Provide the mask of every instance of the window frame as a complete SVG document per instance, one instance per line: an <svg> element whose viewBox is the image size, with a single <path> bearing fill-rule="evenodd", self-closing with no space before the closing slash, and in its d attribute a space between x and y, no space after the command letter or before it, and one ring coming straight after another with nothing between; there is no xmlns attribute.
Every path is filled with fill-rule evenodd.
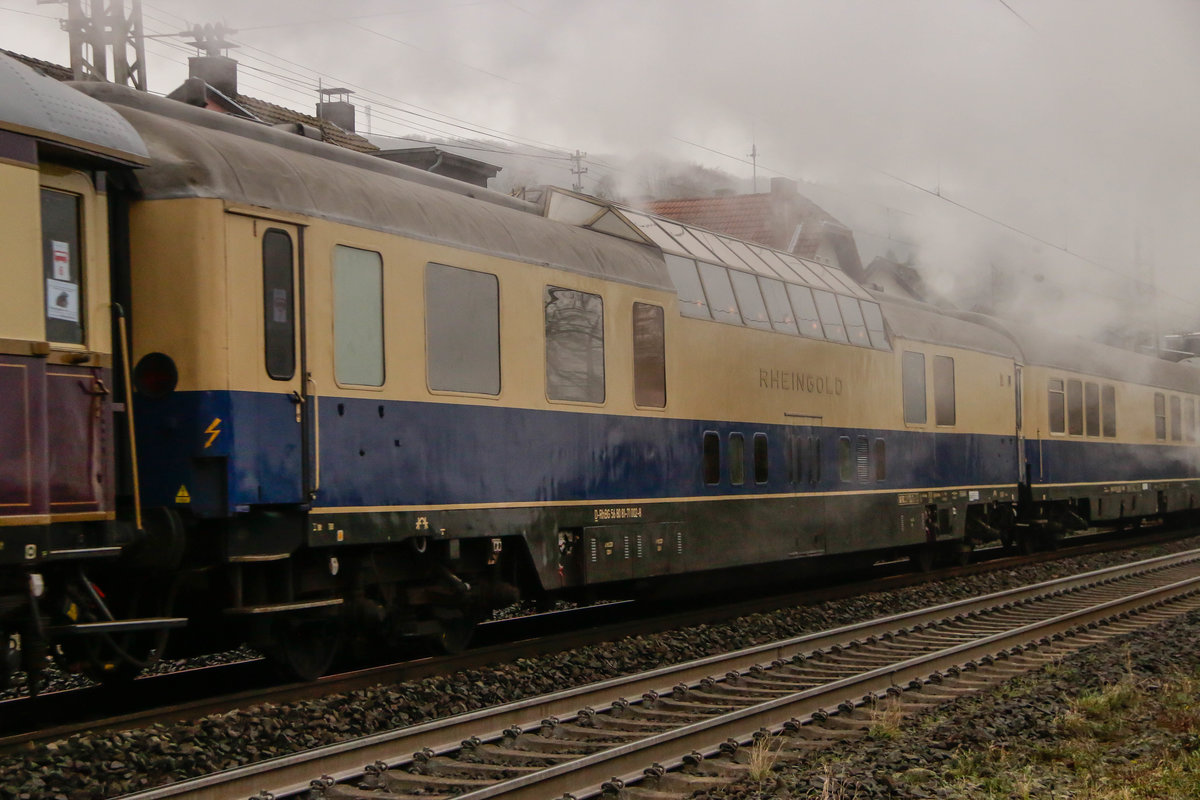
<svg viewBox="0 0 1200 800"><path fill-rule="evenodd" d="M1051 435L1066 435L1067 427L1066 382L1060 378L1048 378L1047 383L1047 398L1048 428Z"/></svg>
<svg viewBox="0 0 1200 800"><path fill-rule="evenodd" d="M952 427L957 424L955 362L954 357L943 355L933 355L933 364L935 425L939 427Z"/></svg>
<svg viewBox="0 0 1200 800"><path fill-rule="evenodd" d="M923 426L928 424L928 393L925 352L905 350L901 354L901 368L902 390L901 394L903 415L905 424L913 426ZM911 412L917 411L917 395L920 392L919 417ZM919 377L919 386L916 384Z"/></svg>
<svg viewBox="0 0 1200 800"><path fill-rule="evenodd" d="M291 381L296 377L297 359L297 308L295 267L296 259L296 245L290 232L282 228L270 227L263 231L260 243L264 366L269 379L282 382ZM285 273L287 278L285 293L288 318L282 323L276 318L279 308L277 291L282 287L273 281ZM268 263L268 243L278 240L286 242L287 248L286 270L281 260ZM283 365L275 362L280 356L272 344L281 344L286 340L287 345L285 357L287 369L276 369ZM286 325L286 332L273 333L273 326Z"/></svg>
<svg viewBox="0 0 1200 800"><path fill-rule="evenodd" d="M634 406L638 408L666 409L668 395L666 371L666 310L659 304L634 301L631 310ZM653 352L642 346L647 341L639 335L639 313L644 321L654 318L657 347ZM656 401L661 388L661 402ZM647 369L653 370L653 375L648 374Z"/></svg>
<svg viewBox="0 0 1200 800"><path fill-rule="evenodd" d="M1101 399L1100 384L1087 380L1084 384L1084 416L1085 436L1092 438L1101 437Z"/></svg>
<svg viewBox="0 0 1200 800"><path fill-rule="evenodd" d="M549 402L562 403L578 403L599 406L604 405L607 400L607 369L606 330L607 322L604 306L604 298L601 294L553 284L544 284L542 293L543 303L543 368L545 396ZM563 346L556 334L553 340L550 329L550 311L552 303L552 296L555 291L567 292L592 298L599 302L598 327L593 324L590 336L595 336L595 331L599 331L599 375L600 396L572 397L552 393L551 388L566 385L562 382L553 382L551 378L552 368L552 351ZM590 379L582 385L585 391L590 391L590 383ZM594 364L589 356L585 361L589 364ZM586 374L590 377L594 373L589 369Z"/></svg>
<svg viewBox="0 0 1200 800"><path fill-rule="evenodd" d="M333 371L335 384L341 387L350 387L358 389L380 389L385 385L387 373L386 366L386 316L384 312L384 288L385 274L382 253L376 250L338 243L334 245L331 256L330 269L331 294L333 301L331 310L333 333ZM347 251L374 256L374 265L377 269L378 285L378 366L379 379L378 383L350 379L360 377L356 375L342 375L340 371L343 367L347 367L340 355L340 331L346 329L340 327L339 302L339 271L352 262L340 262L338 254Z"/></svg>
<svg viewBox="0 0 1200 800"><path fill-rule="evenodd" d="M502 337L501 294L499 276L491 272L462 267L437 261L429 261L425 263L423 294L425 321L425 377L428 390L435 394L456 394L490 398L499 398L504 386ZM489 362L489 368L494 367L494 391L490 391L491 386L484 387L482 383L466 384L477 380L480 373L467 376L465 372L443 374L442 363L441 338L435 343L435 332L440 338L440 333L431 328L431 321L445 322L440 304L431 309L431 287L436 281L438 290L444 288L440 281L430 280L438 278L439 271L444 271L445 278L460 272L465 280L490 279L495 308L495 328L494 337L489 337L485 343L494 345L495 363ZM470 379L453 386L448 384L463 380L464 376ZM436 363L438 367L436 378L432 368ZM461 306L462 300L460 295L456 304ZM452 377L457 381L446 380Z"/></svg>
<svg viewBox="0 0 1200 800"><path fill-rule="evenodd" d="M1117 438L1117 423L1116 390L1114 384L1101 384L1101 433L1103 438Z"/></svg>
<svg viewBox="0 0 1200 800"><path fill-rule="evenodd" d="M38 241L42 255L41 282L42 307L40 312L46 341L55 346L70 348L86 348L90 340L87 299L88 289L87 230L85 224L87 197L80 192L44 183L38 183L39 222ZM47 201L70 203L70 229L65 242L51 237L47 229L47 210ZM62 261L56 256L62 251L55 248L55 244L66 245L66 273L61 272ZM51 304L51 292L60 292L59 300L73 296L73 302ZM52 305L57 315L51 315ZM67 336L65 328L71 328Z"/></svg>
<svg viewBox="0 0 1200 800"><path fill-rule="evenodd" d="M1083 381L1077 378L1071 378L1066 381L1067 436L1084 436L1084 428Z"/></svg>

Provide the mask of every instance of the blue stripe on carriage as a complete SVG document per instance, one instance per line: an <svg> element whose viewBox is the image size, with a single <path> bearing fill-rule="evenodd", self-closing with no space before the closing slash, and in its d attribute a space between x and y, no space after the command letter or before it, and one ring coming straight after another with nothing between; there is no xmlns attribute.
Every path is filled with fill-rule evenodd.
<svg viewBox="0 0 1200 800"><path fill-rule="evenodd" d="M319 403L320 490L314 504L324 507L360 507L588 501L767 494L801 491L828 492L1015 484L1019 475L1016 438L940 431L887 431L701 421L475 405L322 397ZM300 426L288 395L244 392L180 392L163 401L139 401L139 447L145 468L147 505L173 503L180 486L188 486L194 513L216 517L247 505L302 503ZM1088 441L1054 441L1041 444L1028 440L1025 447L1037 482L1130 481L1194 476L1194 461L1162 461L1163 448ZM745 485L730 486L728 464L723 462L721 484L710 487L703 482L702 443L705 430L720 433L723 459L728 457L728 433L741 432L745 437ZM790 483L786 442L792 432L820 437L822 472L816 485ZM768 481L757 485L754 470L754 433L768 436ZM854 478L842 482L839 473L839 438L849 437ZM860 481L857 466L858 437L866 437L871 454L866 481ZM874 440L886 442L886 477L875 481ZM214 475L229 465L228 482ZM209 443L215 418L221 432Z"/></svg>

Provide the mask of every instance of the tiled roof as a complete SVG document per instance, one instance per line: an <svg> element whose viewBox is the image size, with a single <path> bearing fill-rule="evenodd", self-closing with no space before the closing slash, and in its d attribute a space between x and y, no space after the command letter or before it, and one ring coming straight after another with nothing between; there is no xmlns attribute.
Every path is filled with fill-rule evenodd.
<svg viewBox="0 0 1200 800"><path fill-rule="evenodd" d="M862 267L851 230L810 200L781 182L780 190L764 193L651 201L641 207L648 212L687 224L694 225L789 252L804 258L819 260L822 247L827 243L837 252L839 265L856 279L861 276Z"/></svg>
<svg viewBox="0 0 1200 800"><path fill-rule="evenodd" d="M70 68L17 53L7 50L0 49L0 52L58 81L65 81L74 80L73 72Z"/></svg>
<svg viewBox="0 0 1200 800"><path fill-rule="evenodd" d="M266 123L271 125L293 123L299 123L316 128L321 131L323 141L340 146L344 148L361 152L375 152L380 149L363 137L345 130L334 123L245 95L239 94L233 99L240 105Z"/></svg>
<svg viewBox="0 0 1200 800"><path fill-rule="evenodd" d="M728 234L737 238L758 242L772 246L778 246L772 241L771 210L771 194L752 194L720 197L708 197L655 201L646 204L644 208L649 212L681 222Z"/></svg>

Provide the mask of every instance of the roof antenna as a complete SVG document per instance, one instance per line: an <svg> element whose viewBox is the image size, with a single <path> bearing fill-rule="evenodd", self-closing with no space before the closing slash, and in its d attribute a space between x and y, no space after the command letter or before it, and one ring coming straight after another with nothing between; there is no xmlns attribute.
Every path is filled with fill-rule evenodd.
<svg viewBox="0 0 1200 800"><path fill-rule="evenodd" d="M753 193L757 194L757 156L758 154L756 144L752 137L752 149L748 156L751 160L752 164L752 169Z"/></svg>

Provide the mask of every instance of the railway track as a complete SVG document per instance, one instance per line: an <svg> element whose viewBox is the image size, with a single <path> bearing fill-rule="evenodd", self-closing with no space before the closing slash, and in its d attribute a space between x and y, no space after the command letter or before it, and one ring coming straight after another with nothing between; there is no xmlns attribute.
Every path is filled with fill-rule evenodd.
<svg viewBox="0 0 1200 800"><path fill-rule="evenodd" d="M1076 539L1060 551L1021 556L988 557L971 564L925 573L901 571L902 564L878 573L866 581L833 584L797 593L756 598L715 606L695 606L663 615L660 605L648 619L648 609L631 603L614 603L495 621L479 626L470 651L449 656L427 657L330 675L310 684L281 684L263 661L217 665L140 678L128 685L91 686L0 702L0 754L35 742L56 740L78 733L128 729L197 718L259 703L281 704L483 666L505 659L531 657L631 635L648 634L874 591L892 590L933 580L949 579L1061 558L1129 547L1129 541L1107 532ZM1196 535L1194 530L1141 534L1136 545L1147 546Z"/></svg>
<svg viewBox="0 0 1200 800"><path fill-rule="evenodd" d="M682 793L747 773L751 750L768 750L778 759L866 729L882 702L906 708L943 700L955 691L973 690L1095 642L1200 607L1200 549L889 617L683 664L331 746L124 797L128 800L168 798L311 798L315 800L350 800L457 797L461 800L608 795L647 799Z"/></svg>

